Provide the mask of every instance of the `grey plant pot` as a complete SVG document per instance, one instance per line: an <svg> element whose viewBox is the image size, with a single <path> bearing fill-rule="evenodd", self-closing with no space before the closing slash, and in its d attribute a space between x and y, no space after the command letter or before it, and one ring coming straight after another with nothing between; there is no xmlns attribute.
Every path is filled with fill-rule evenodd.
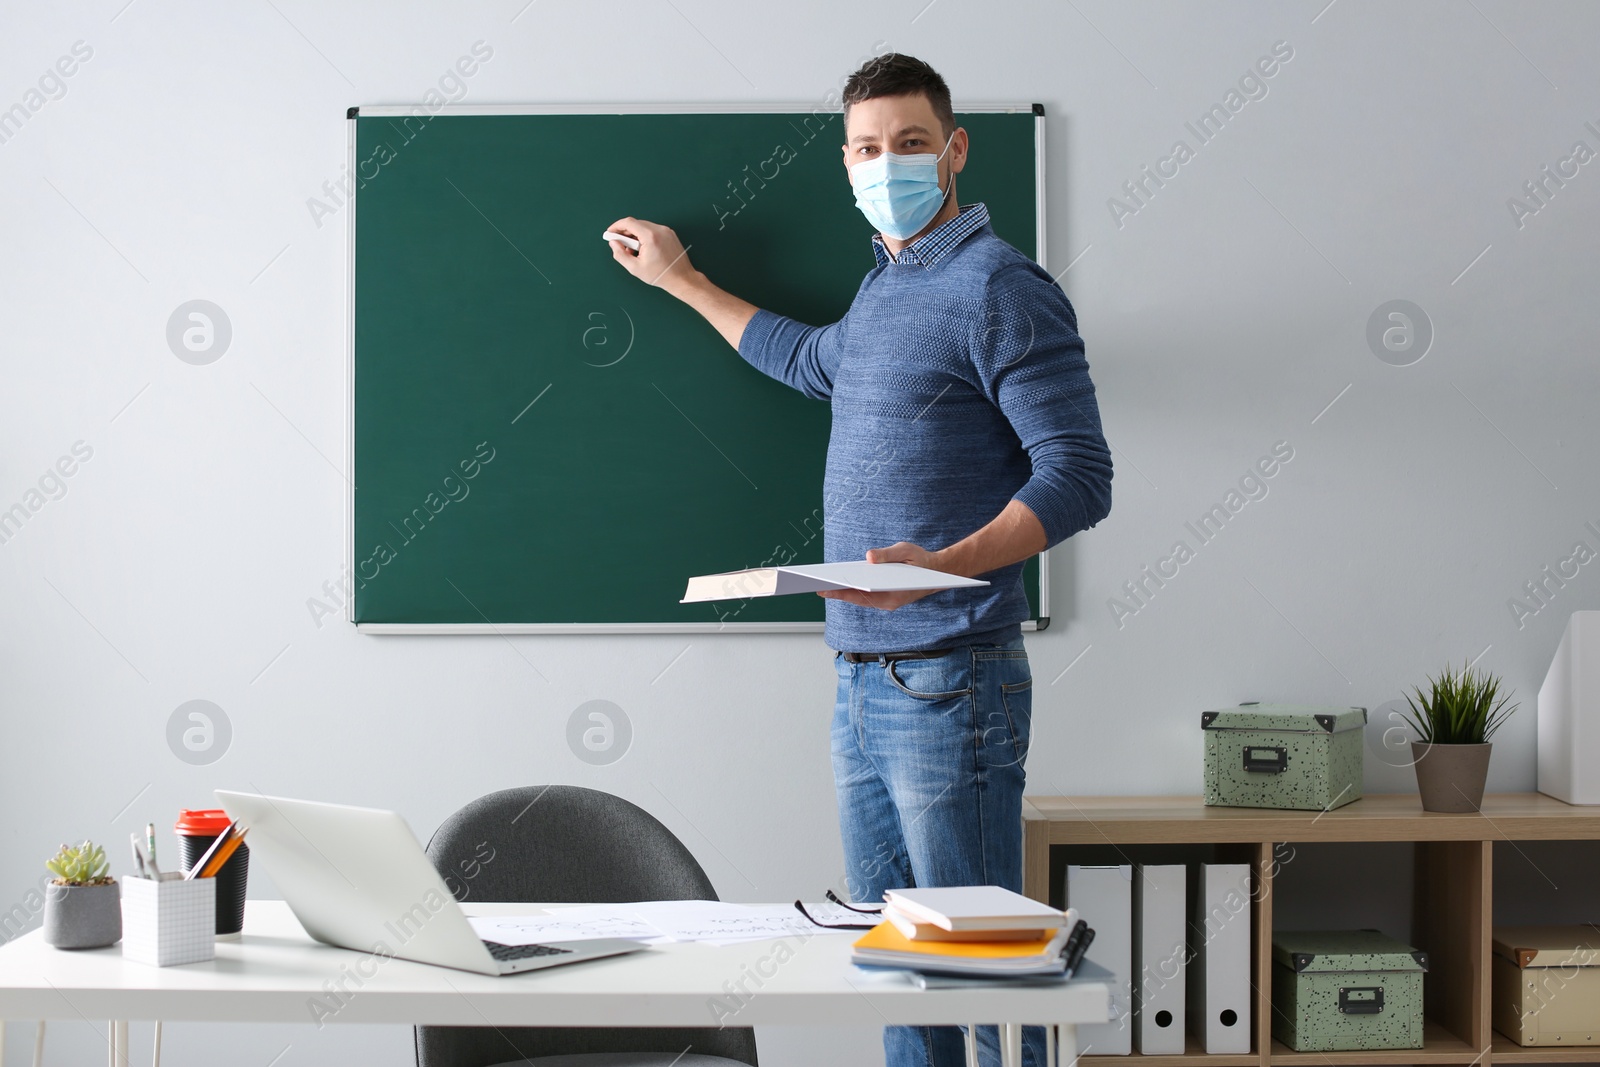
<svg viewBox="0 0 1600 1067"><path fill-rule="evenodd" d="M113 883L91 886L73 886L51 883L47 885L43 921L43 936L46 943L62 949L90 949L106 947L118 942L122 935L119 884Z"/></svg>
<svg viewBox="0 0 1600 1067"><path fill-rule="evenodd" d="M1417 780L1423 809L1432 812L1452 813L1475 812L1480 810L1492 748L1492 743L1470 744L1429 744L1413 740L1412 748Z"/></svg>

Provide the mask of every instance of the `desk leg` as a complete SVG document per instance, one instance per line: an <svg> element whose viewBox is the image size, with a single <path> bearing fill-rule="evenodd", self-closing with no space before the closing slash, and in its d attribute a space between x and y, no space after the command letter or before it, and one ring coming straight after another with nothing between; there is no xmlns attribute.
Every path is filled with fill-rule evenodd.
<svg viewBox="0 0 1600 1067"><path fill-rule="evenodd" d="M128 1028L128 1020L115 1020L110 1023L111 1036L110 1061L111 1067L129 1067Z"/></svg>
<svg viewBox="0 0 1600 1067"><path fill-rule="evenodd" d="M1077 1045L1076 1025L1072 1024L1063 1024L1056 1028L1058 1038L1055 1062L1061 1067L1075 1067L1079 1055Z"/></svg>
<svg viewBox="0 0 1600 1067"><path fill-rule="evenodd" d="M154 1032L152 1062L152 1067L160 1067L162 1044L162 1021L158 1020L154 1024Z"/></svg>
<svg viewBox="0 0 1600 1067"><path fill-rule="evenodd" d="M1020 1024L1008 1023L1002 1025L1000 1029L1000 1038L1002 1049L1001 1057L1003 1067L1022 1067L1022 1028Z"/></svg>
<svg viewBox="0 0 1600 1067"><path fill-rule="evenodd" d="M46 1028L45 1020L41 1020L37 1023L33 1063L33 1067L43 1067L43 1056Z"/></svg>
<svg viewBox="0 0 1600 1067"><path fill-rule="evenodd" d="M965 1029L965 1051L967 1067L979 1067L977 1040L977 1025L969 1024Z"/></svg>

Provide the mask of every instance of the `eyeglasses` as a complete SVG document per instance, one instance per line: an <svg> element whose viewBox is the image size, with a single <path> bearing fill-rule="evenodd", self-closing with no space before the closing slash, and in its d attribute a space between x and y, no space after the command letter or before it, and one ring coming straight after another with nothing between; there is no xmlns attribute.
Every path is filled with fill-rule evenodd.
<svg viewBox="0 0 1600 1067"><path fill-rule="evenodd" d="M795 908L806 918L816 926L828 929L853 930L872 930L878 923L830 923L821 921L809 913L802 902L797 899L794 903ZM855 906L841 899L830 889L825 894L828 901L854 913L877 917L881 912L881 906L866 908Z"/></svg>

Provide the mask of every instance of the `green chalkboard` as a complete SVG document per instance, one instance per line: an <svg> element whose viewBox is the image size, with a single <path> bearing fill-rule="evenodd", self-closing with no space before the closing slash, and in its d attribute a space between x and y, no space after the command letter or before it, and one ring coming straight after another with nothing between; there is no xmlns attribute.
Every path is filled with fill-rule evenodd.
<svg viewBox="0 0 1600 1067"><path fill-rule="evenodd" d="M672 225L709 278L758 305L819 325L840 318L872 263L869 227L854 207L841 160L842 120L837 112L643 113L442 113L388 107L352 112L352 248L353 498L349 520L354 622L366 629L649 630L663 625L781 629L821 623L823 602L811 596L679 605L688 576L772 563L821 560L821 491L830 409L752 370L696 313L617 267L600 235L606 224L627 214ZM960 182L961 200L987 202L997 234L1037 257L1036 116L1027 108L960 114L974 151ZM1037 616L1038 567L1030 563L1027 581Z"/></svg>

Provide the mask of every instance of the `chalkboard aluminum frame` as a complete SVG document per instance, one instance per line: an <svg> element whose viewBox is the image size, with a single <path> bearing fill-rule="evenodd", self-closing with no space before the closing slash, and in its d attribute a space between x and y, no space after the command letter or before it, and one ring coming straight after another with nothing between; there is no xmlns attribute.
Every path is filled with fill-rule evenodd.
<svg viewBox="0 0 1600 1067"><path fill-rule="evenodd" d="M360 633L410 635L634 634L669 633L822 633L822 622L678 623L355 623L353 594L345 602L344 616ZM715 104L655 103L577 103L573 104L447 104L431 112L432 117L457 116L699 114L749 114L810 112L814 104L719 103ZM355 475L355 241L358 198L352 187L346 214L346 468ZM1036 262L1048 269L1046 253L1045 115L1042 103L961 106L961 113L1033 114L1035 120ZM416 114L423 104L350 107L346 113L348 174L357 173L357 117L404 117ZM1039 554L1039 618L1022 623L1024 631L1045 630L1050 622L1050 551ZM344 532L345 573L355 576L355 484L347 478Z"/></svg>

